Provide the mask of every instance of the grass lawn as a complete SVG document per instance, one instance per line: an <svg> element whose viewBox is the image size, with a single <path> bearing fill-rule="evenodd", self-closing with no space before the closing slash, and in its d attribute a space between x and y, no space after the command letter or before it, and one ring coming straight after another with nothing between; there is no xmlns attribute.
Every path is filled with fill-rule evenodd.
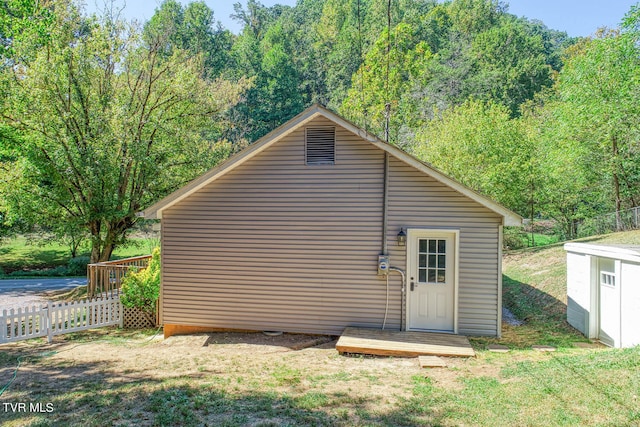
<svg viewBox="0 0 640 427"><path fill-rule="evenodd" d="M507 227L505 230L504 239L504 243L507 247L514 248L524 248L544 246L550 245L559 242L559 236L554 234L534 233L526 232L518 227Z"/></svg>
<svg viewBox="0 0 640 427"><path fill-rule="evenodd" d="M54 276L65 275L65 269L71 258L68 247L55 242L48 242L36 236L19 236L15 238L0 240L0 276L4 273L12 273L24 277L31 275L46 276ZM116 259L149 254L151 253L151 248L157 243L157 239L149 239L135 238L129 246L116 248L111 259ZM79 251L79 256L89 256L89 248Z"/></svg>
<svg viewBox="0 0 640 427"><path fill-rule="evenodd" d="M56 337L52 345L36 340L0 346L0 388L10 380L19 357L24 359L15 381L0 398L0 402L51 403L52 413L3 413L0 404L0 420L7 426L77 425L82 426L126 425L159 426L296 426L300 425L317 426L563 426L640 425L640 347L621 350L595 345L581 349L577 344L587 341L564 322L565 283L562 273L565 255L561 247L512 253L505 256L505 304L527 322L521 326L504 326L502 339L472 338L477 358L446 358L447 368L419 369L416 359L338 356L333 341L321 344L313 341L304 349L292 344L316 338L286 334L281 337L265 337L260 334L223 333L152 339L153 331L128 331L105 329ZM491 353L486 345L499 342L511 348L509 353ZM557 345L557 352L540 352L530 349L533 344ZM640 231L616 236L636 243L640 242Z"/></svg>
<svg viewBox="0 0 640 427"><path fill-rule="evenodd" d="M352 357L339 356L333 347L335 342L300 350L270 344L256 345L242 343L224 334L198 335L149 340L148 334L132 335L129 331L103 331L57 338L52 346L32 342L5 346L0 357L0 379L3 385L10 378L18 356L27 356L12 387L0 398L2 402L31 402L52 405L52 413L0 413L5 426L76 425L80 426L135 425L296 426L300 425L347 426L391 426L462 425L503 426L526 425L557 426L633 425L640 422L640 349L615 350L566 348L554 353L541 353L530 350L515 350L506 354L489 353L479 346L476 359L447 359L448 368L420 370L415 359ZM59 353L39 355L52 350Z"/></svg>

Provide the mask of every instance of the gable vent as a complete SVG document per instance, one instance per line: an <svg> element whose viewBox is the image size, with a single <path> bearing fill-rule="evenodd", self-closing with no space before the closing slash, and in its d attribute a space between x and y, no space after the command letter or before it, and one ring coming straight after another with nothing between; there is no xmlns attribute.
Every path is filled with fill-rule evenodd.
<svg viewBox="0 0 640 427"><path fill-rule="evenodd" d="M318 165L335 164L335 127L314 127L312 128L306 128L306 165Z"/></svg>

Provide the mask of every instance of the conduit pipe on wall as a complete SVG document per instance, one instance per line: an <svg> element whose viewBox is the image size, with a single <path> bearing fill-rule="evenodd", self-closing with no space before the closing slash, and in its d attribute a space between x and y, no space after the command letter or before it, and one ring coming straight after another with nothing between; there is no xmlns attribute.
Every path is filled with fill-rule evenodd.
<svg viewBox="0 0 640 427"><path fill-rule="evenodd" d="M401 298L400 305L401 309L400 324L400 330L402 330L402 325L404 317L404 312L405 288L406 280L405 271L399 268L391 266L389 269L390 272L398 272L401 276ZM384 329L386 325L387 311L385 309L385 316L382 329ZM388 275L387 278L387 303L386 305L388 310Z"/></svg>
<svg viewBox="0 0 640 427"><path fill-rule="evenodd" d="M381 255L388 255L387 232L388 226L387 224L388 220L387 215L388 211L387 207L388 201L388 181L389 155L385 150L384 156L383 177L383 193L382 216L382 233L381 238L382 242ZM389 283L388 270L385 275L386 285L386 294L385 311L383 319L382 327L383 331L385 329L389 305Z"/></svg>
<svg viewBox="0 0 640 427"><path fill-rule="evenodd" d="M388 222L388 203L389 181L389 154L385 152L384 157L383 190L383 201L382 212L383 216L382 221L382 255L388 255L388 244L387 240ZM399 268L390 266L388 269L389 272L393 271L399 273L402 281L401 286L401 308L400 329L402 329L402 324L404 317L404 302L406 278L405 277L405 271ZM388 315L389 301L389 277L387 273L386 278L386 295L385 312L382 327L382 329L385 329Z"/></svg>
<svg viewBox="0 0 640 427"><path fill-rule="evenodd" d="M389 155L386 151L384 155L383 194L383 201L382 212L383 216L382 221L382 255L388 255L387 233L388 225L388 192L389 170Z"/></svg>

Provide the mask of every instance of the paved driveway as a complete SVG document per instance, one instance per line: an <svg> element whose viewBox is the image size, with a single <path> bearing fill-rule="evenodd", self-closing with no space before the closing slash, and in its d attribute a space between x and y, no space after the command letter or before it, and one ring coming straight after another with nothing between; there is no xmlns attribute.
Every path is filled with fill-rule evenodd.
<svg viewBox="0 0 640 427"><path fill-rule="evenodd" d="M0 314L3 309L8 309L41 304L47 301L43 296L47 291L64 290L70 290L79 286L86 285L86 278L77 277L79 278L52 278L30 279L16 279L0 280Z"/></svg>

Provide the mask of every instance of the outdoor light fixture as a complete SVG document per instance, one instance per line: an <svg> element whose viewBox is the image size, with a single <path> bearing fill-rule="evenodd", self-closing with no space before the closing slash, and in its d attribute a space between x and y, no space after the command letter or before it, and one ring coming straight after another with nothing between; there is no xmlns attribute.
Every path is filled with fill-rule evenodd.
<svg viewBox="0 0 640 427"><path fill-rule="evenodd" d="M397 235L397 240L398 246L405 246L406 244L406 234L403 229L402 227L401 229Z"/></svg>

